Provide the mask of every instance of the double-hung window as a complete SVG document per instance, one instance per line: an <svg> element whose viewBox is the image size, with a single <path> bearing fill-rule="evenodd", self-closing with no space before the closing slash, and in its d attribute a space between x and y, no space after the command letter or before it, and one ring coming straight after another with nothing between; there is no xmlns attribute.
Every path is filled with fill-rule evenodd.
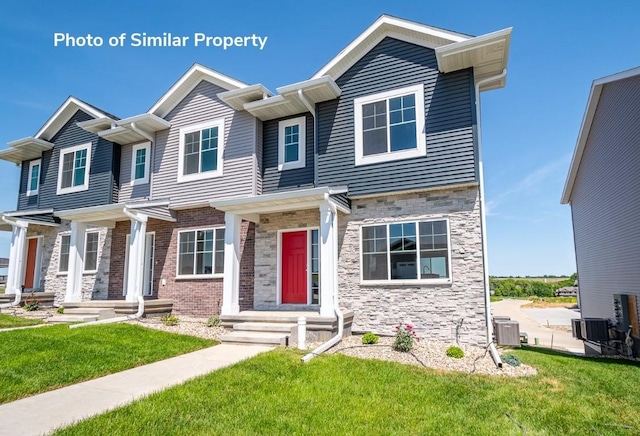
<svg viewBox="0 0 640 436"><path fill-rule="evenodd" d="M131 179L130 185L132 186L140 184L145 184L149 183L149 177L150 143L148 142L132 146Z"/></svg>
<svg viewBox="0 0 640 436"><path fill-rule="evenodd" d="M39 189L40 173L41 163L41 159L30 161L29 165L26 196L38 195Z"/></svg>
<svg viewBox="0 0 640 436"><path fill-rule="evenodd" d="M87 232L85 236L84 257L84 272L96 272L98 267L99 233L94 231L90 232ZM59 256L58 271L60 273L67 273L69 269L70 253L70 240L71 236L67 234L61 236Z"/></svg>
<svg viewBox="0 0 640 436"><path fill-rule="evenodd" d="M60 153L57 195L87 190L89 186L89 180L91 157L91 143L61 149Z"/></svg>
<svg viewBox="0 0 640 436"><path fill-rule="evenodd" d="M391 283L401 281L431 281L447 283L451 283L450 249L448 220L435 220L433 221L416 221L365 226L361 227L361 273L363 282L386 282Z"/></svg>
<svg viewBox="0 0 640 436"><path fill-rule="evenodd" d="M201 276L205 277L218 276L222 275L224 271L224 228L211 228L209 229L203 229L183 231L179 233L178 250L178 260L177 277L186 277Z"/></svg>
<svg viewBox="0 0 640 436"><path fill-rule="evenodd" d="M280 171L305 167L306 131L305 133L306 116L285 120L279 122L278 143L278 170Z"/></svg>
<svg viewBox="0 0 640 436"><path fill-rule="evenodd" d="M224 119L219 119L214 121L186 127L180 130L178 182L196 180L220 176L222 175L223 161Z"/></svg>
<svg viewBox="0 0 640 436"><path fill-rule="evenodd" d="M418 85L358 98L354 100L355 128L355 165L363 165L426 155L425 119L424 98L424 86Z"/></svg>

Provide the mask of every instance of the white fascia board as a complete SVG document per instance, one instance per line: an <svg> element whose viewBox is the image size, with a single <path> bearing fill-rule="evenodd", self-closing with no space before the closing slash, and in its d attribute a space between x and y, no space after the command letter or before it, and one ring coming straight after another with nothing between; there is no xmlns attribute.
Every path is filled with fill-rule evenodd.
<svg viewBox="0 0 640 436"><path fill-rule="evenodd" d="M4 212L1 214L10 217L17 217L33 215L41 215L51 213L53 213L53 208L48 208L50 209L35 210L25 211L18 211Z"/></svg>
<svg viewBox="0 0 640 436"><path fill-rule="evenodd" d="M311 197L322 197L326 194L327 195L343 194L348 192L347 186L339 186L337 187L322 187L297 190L280 192L269 194L265 194L254 196L238 197L224 198L217 200L210 201L210 206L224 211L224 209L235 209L240 207L272 202L278 202L302 199L307 199Z"/></svg>
<svg viewBox="0 0 640 436"><path fill-rule="evenodd" d="M170 127L171 123L153 114L149 113L144 113L138 115L119 120L115 123L119 126L128 126L133 123L137 123L143 121L149 121L153 124L158 127L155 131L164 130Z"/></svg>
<svg viewBox="0 0 640 436"><path fill-rule="evenodd" d="M576 145L572 158L561 199L561 204L569 204L571 195L581 160L588 137L602 90L603 84L598 85L594 82L592 86L583 118Z"/></svg>
<svg viewBox="0 0 640 436"><path fill-rule="evenodd" d="M198 64L194 64L147 112L162 117L166 116L201 80L206 80L217 85L229 90L248 87L249 85L218 72ZM187 83L192 79L196 79L194 83ZM170 99L174 102L169 103Z"/></svg>
<svg viewBox="0 0 640 436"><path fill-rule="evenodd" d="M244 104L245 110L249 111L253 109L261 109L266 107L273 106L290 103L289 101L285 99L282 95L275 95L277 96L270 97L266 99L260 100L255 101Z"/></svg>
<svg viewBox="0 0 640 436"><path fill-rule="evenodd" d="M470 37L457 33L435 28L418 23L386 15L383 15L370 26L337 55L316 73L312 76L312 80L326 75L353 51L363 44L368 48L362 51L366 53L381 39L377 37L372 36L380 27L385 26L399 28L426 34L432 36L449 40L452 42L460 42L469 39Z"/></svg>
<svg viewBox="0 0 640 436"><path fill-rule="evenodd" d="M274 94L262 84L255 84L242 88L234 89L227 91L222 92L217 94L218 97L223 100L229 99L233 99L244 95L258 92L262 94L265 94L270 97Z"/></svg>
<svg viewBox="0 0 640 436"><path fill-rule="evenodd" d="M47 140L54 136L57 132L71 117L78 109L80 109L95 118L109 118L106 114L88 105L74 97L70 96L49 119L36 134L35 138ZM53 132L49 131L52 129L56 131ZM62 120L61 117L65 117Z"/></svg>
<svg viewBox="0 0 640 436"><path fill-rule="evenodd" d="M50 142L40 139L32 137L28 137L13 141L8 143L9 146L15 148L23 147L29 145L35 145L45 150L53 148L54 144Z"/></svg>
<svg viewBox="0 0 640 436"><path fill-rule="evenodd" d="M597 79L593 82L593 86L603 85L609 83L633 77L640 75L640 67L630 69L611 75L603 77L604 78Z"/></svg>
<svg viewBox="0 0 640 436"><path fill-rule="evenodd" d="M81 220L83 217L92 215L97 213L116 212L125 208L125 204L121 203L114 203L116 204L111 204L88 207L74 209L70 209L58 211L55 212L54 215L60 218L70 220Z"/></svg>
<svg viewBox="0 0 640 436"><path fill-rule="evenodd" d="M485 46L495 41L503 40L510 37L513 27L508 28L486 34L475 37L462 41L439 47L435 49L437 56L438 54L447 55L461 53L473 49ZM508 53L508 46L507 51Z"/></svg>
<svg viewBox="0 0 640 436"><path fill-rule="evenodd" d="M282 95L289 93L296 92L301 89L302 91L309 89L317 87L325 86L331 88L337 98L341 94L341 90L335 82L332 77L328 76L324 76L315 78L284 86L277 88L277 92Z"/></svg>

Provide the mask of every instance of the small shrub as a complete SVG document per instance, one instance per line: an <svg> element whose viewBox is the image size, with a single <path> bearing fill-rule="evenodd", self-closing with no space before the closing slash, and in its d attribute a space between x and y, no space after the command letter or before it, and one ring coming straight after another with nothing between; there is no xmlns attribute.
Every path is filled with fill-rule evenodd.
<svg viewBox="0 0 640 436"><path fill-rule="evenodd" d="M212 316L208 318L207 323L206 322L207 327L216 327L220 326L221 322L220 318L217 316Z"/></svg>
<svg viewBox="0 0 640 436"><path fill-rule="evenodd" d="M379 337L375 334L371 332L364 334L362 338L362 344L377 344L379 339Z"/></svg>
<svg viewBox="0 0 640 436"><path fill-rule="evenodd" d="M62 306L61 306L55 311L59 314L63 314L65 310L66 309Z"/></svg>
<svg viewBox="0 0 640 436"><path fill-rule="evenodd" d="M420 341L412 325L407 325L401 324L396 327L396 334L394 342L392 346L393 349L400 352L409 352L413 347L415 341Z"/></svg>
<svg viewBox="0 0 640 436"><path fill-rule="evenodd" d="M173 326L177 325L179 320L178 319L175 315L164 315L160 318L162 323L167 326Z"/></svg>
<svg viewBox="0 0 640 436"><path fill-rule="evenodd" d="M521 365L521 361L520 360L517 356L511 354L501 355L501 360L505 363L511 366L516 367L520 366Z"/></svg>
<svg viewBox="0 0 640 436"><path fill-rule="evenodd" d="M446 351L446 355L449 357L456 358L454 359L459 359L464 357L464 352L460 347L454 346L450 346Z"/></svg>
<svg viewBox="0 0 640 436"><path fill-rule="evenodd" d="M32 297L25 300L25 303L23 307L25 311L35 311L39 310L40 306L40 301Z"/></svg>

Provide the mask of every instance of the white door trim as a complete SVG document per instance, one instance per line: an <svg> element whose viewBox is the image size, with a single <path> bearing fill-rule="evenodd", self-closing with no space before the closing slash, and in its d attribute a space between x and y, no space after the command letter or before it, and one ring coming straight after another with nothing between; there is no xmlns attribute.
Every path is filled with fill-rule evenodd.
<svg viewBox="0 0 640 436"><path fill-rule="evenodd" d="M312 304L312 279L311 256L312 248L311 244L312 240L311 233L312 230L317 230L319 235L319 226L308 226L310 227L305 227L285 229L277 229L277 251L276 255L277 263L277 283L276 287L277 291L276 305L282 305L282 243L282 234L285 233L298 232L307 231L307 300L304 304L308 305Z"/></svg>

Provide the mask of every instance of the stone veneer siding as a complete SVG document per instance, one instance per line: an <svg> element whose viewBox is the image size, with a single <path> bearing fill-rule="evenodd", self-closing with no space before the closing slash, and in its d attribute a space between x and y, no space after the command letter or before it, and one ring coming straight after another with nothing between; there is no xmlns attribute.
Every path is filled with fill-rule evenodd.
<svg viewBox="0 0 640 436"><path fill-rule="evenodd" d="M153 277L153 294L151 298L170 299L174 301L173 310L175 314L202 317L206 317L219 314L222 303L223 278L208 278L176 279L179 231L185 230L224 226L224 213L211 208L199 208L176 211L176 223L154 219L149 219L146 232L155 232L154 272ZM253 309L254 230L254 225L244 221L241 230L240 301L241 310ZM109 290L109 299L123 299L123 282L125 263L126 235L130 233L130 221L117 222L113 233L111 279ZM162 279L166 280L166 285L162 285Z"/></svg>
<svg viewBox="0 0 640 436"><path fill-rule="evenodd" d="M472 187L352 200L352 214L339 216L339 269L340 305L354 311L353 331L372 331L379 334L394 335L396 324L405 323L414 325L420 337L456 343L456 324L462 319L459 335L460 342L472 344L486 344L483 261L478 189ZM409 220L448 218L450 231L452 283L447 285L389 285L377 286L360 284L360 229L362 225Z"/></svg>
<svg viewBox="0 0 640 436"><path fill-rule="evenodd" d="M66 292L67 280L67 273L58 273L61 237L70 234L70 221L63 221L59 227L55 227L35 225L29 225L27 232L27 237L36 236L43 236L42 246L41 279L40 289L47 292L55 292L55 303L63 304ZM82 301L107 299L108 294L109 282L111 247L111 230L103 227L89 227L88 231L98 231L99 235L98 256L98 268L96 273L83 273L82 290Z"/></svg>
<svg viewBox="0 0 640 436"><path fill-rule="evenodd" d="M277 283L277 262L279 254L277 250L279 230L289 230L309 228L319 228L320 220L319 208L306 210L261 215L260 222L255 231L255 245L256 249L255 276L254 284L255 288L254 301L256 310L299 310L311 308L317 309L319 305L277 305L278 291Z"/></svg>

